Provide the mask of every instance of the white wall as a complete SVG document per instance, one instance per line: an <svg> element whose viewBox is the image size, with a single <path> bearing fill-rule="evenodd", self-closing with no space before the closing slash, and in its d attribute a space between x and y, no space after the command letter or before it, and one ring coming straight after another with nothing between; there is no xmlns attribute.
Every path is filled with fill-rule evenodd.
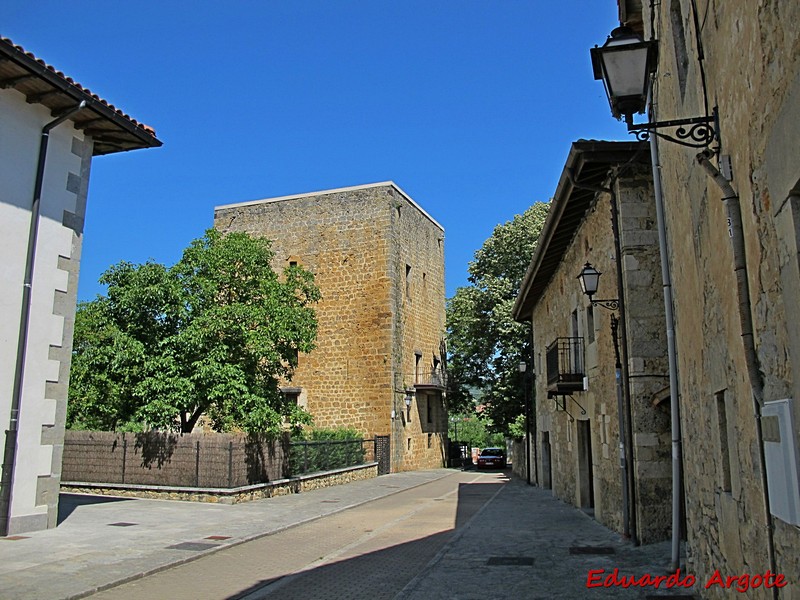
<svg viewBox="0 0 800 600"><path fill-rule="evenodd" d="M11 502L12 520L10 532L48 527L48 503L38 503L37 488L39 477L48 477L60 471L60 461L54 466L53 445L41 443L43 425L63 428L64 422L56 423L56 400L51 392L46 393L47 383L59 381L60 361L52 359L51 347L61 348L64 344L64 317L53 314L56 292L67 292L69 273L59 268L59 257L70 258L81 250L74 240L74 232L61 223L65 212L83 214L81 194L67 189L69 174L82 175L82 158L73 152L73 139L84 140L69 120L51 131L42 194L40 221L32 290L30 319L15 471ZM0 432L8 430L19 332L23 282L27 252L33 192L42 126L53 119L47 107L26 102L24 95L14 90L0 90L0 253L0 413ZM88 168L83 168L83 175L88 178ZM4 449L0 443L0 458Z"/></svg>

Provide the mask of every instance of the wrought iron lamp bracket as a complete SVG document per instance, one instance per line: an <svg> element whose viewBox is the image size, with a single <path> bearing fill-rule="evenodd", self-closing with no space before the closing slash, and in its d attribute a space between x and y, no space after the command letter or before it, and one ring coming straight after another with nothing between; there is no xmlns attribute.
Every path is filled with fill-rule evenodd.
<svg viewBox="0 0 800 600"><path fill-rule="evenodd" d="M555 401L557 410L564 410L574 422L575 418L570 412L567 408L567 404L566 399L568 398L572 400L579 408L581 412L580 414L584 416L587 415L587 411L585 409L572 395L566 394L562 394L554 396L554 401ZM561 400L559 403L559 397L560 396Z"/></svg>
<svg viewBox="0 0 800 600"><path fill-rule="evenodd" d="M591 306L600 306L609 310L614 311L619 309L619 299L604 299L596 300L590 298Z"/></svg>
<svg viewBox="0 0 800 600"><path fill-rule="evenodd" d="M626 121L628 132L634 134L639 141L647 141L652 133L665 140L693 148L702 148L710 146L713 141L719 142L718 114L716 107L712 115L708 116L638 124L633 123L633 115L626 115ZM657 130L665 128L676 128L673 136Z"/></svg>

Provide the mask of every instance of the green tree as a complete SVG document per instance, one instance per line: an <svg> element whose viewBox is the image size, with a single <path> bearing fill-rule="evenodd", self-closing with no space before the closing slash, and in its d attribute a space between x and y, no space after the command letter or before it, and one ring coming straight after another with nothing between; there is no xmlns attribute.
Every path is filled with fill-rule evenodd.
<svg viewBox="0 0 800 600"><path fill-rule="evenodd" d="M286 268L280 277L270 266L274 256L269 241L238 233L223 235L211 228L185 250L180 261L171 268L152 262L139 265L123 262L108 268L99 281L107 286L107 295L79 305L77 310L67 419L69 427L108 430L172 429L190 433L203 414L217 431L277 432L286 423L296 427L310 422L310 415L280 393L278 381L290 379L299 353L313 350L318 325L312 305L321 297L310 272L296 266Z"/></svg>
<svg viewBox="0 0 800 600"><path fill-rule="evenodd" d="M524 412L524 390L518 367L520 360L529 361L531 339L528 325L514 322L511 314L521 283L530 261L549 209L549 204L538 202L512 220L497 226L469 264L469 285L458 288L447 304L448 373L452 383L448 395L451 411L468 411L479 401L483 407L480 415L490 430L508 435L520 435L519 418Z"/></svg>

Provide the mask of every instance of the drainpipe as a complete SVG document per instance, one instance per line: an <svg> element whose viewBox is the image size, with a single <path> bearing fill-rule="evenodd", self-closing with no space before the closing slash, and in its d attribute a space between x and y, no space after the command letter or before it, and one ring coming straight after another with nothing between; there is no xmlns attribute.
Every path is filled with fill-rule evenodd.
<svg viewBox="0 0 800 600"><path fill-rule="evenodd" d="M739 198L731 184L718 170L709 159L715 155L709 149L697 154L697 161L723 193L722 201L725 207L734 262L734 267L737 283L738 307L746 365L752 392L758 445L764 506L770 569L773 573L777 572L774 543L774 531L772 522L768 484L767 480L761 414L764 400L763 395L763 382L755 347L745 246ZM777 588L773 588L773 597L777 598Z"/></svg>
<svg viewBox="0 0 800 600"><path fill-rule="evenodd" d="M623 411L623 399L622 366L620 355L617 330L619 325L617 317L612 312L611 319L612 336L615 355L615 369L616 391L617 407L619 418L619 425L621 429L624 426ZM623 441L623 437L620 435L619 453L619 457L622 481L622 494L623 538L630 538L630 518L628 496L627 464L626 457L626 446Z"/></svg>
<svg viewBox="0 0 800 600"><path fill-rule="evenodd" d="M31 306L31 291L38 234L41 198L50 131L65 121L87 105L85 99L44 126L41 131L40 145L32 203L26 263L22 295L22 303L15 369L14 385L11 406L9 429L6 433L5 449L2 472L2 488L0 492L0 506L4 507L4 513L0 515L0 536L7 536L11 517L11 500L16 458L20 407L24 382L24 375Z"/></svg>
<svg viewBox="0 0 800 600"><path fill-rule="evenodd" d="M680 422L680 411L678 391L677 364L671 276L666 231L659 157L656 135L651 135L649 139L655 204L665 310L670 398L672 450L672 527L670 568L674 571L680 566L680 539L682 506L681 499L682 477L682 444Z"/></svg>

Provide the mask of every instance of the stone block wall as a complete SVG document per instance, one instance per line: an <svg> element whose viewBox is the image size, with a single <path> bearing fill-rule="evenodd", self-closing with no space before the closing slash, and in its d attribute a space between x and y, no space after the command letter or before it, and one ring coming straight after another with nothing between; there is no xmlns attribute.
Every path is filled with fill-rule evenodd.
<svg viewBox="0 0 800 600"><path fill-rule="evenodd" d="M563 258L560 266L533 311L533 343L536 365L536 409L540 440L545 432L549 432L552 484L555 495L576 506L582 506L581 496L588 492L580 486L578 435L578 421L588 421L591 433L594 509L597 520L614 529L621 529L620 505L621 491L617 450L619 436L615 396L613 351L609 323L609 313L601 308L594 308L594 324L589 332L586 314L588 299L582 293L576 277L586 262L590 262L602 273L599 294L603 298L616 296L613 238L609 235L611 226L609 197L605 196L590 210ZM583 337L585 353L585 373L589 381L589 391L575 393L560 407L563 398L547 399L546 348L559 337ZM578 318L578 331L572 330L571 317L576 310ZM540 464L540 472L546 467Z"/></svg>
<svg viewBox="0 0 800 600"><path fill-rule="evenodd" d="M779 1L699 3L702 27L696 29L690 0L672 0L657 5L652 20L645 2L643 20L660 44L654 96L658 121L703 115L706 106L718 106L722 156L731 158L731 184L740 199L758 368L762 376L764 401L793 398L795 428L800 427L800 376L800 329L797 202L792 200L800 182L797 143L800 126L800 3ZM695 152L673 144L659 143L675 309L688 536L689 567L701 581L719 568L731 574L764 572L769 565L768 528L773 525L777 569L795 583L800 576L800 528L767 515L752 390L743 349L732 251L721 191L694 162ZM755 598L770 597L764 589L749 592ZM726 592L711 588L705 594L722 598ZM800 433L796 428L792 442L797 447ZM698 60L701 43L704 59Z"/></svg>
<svg viewBox="0 0 800 600"><path fill-rule="evenodd" d="M285 385L301 389L298 402L313 415L315 427L354 427L366 437L392 435L392 470L442 466L444 458L442 441L446 430L446 417L441 395L430 389L417 394L408 412L404 400L406 389L414 389L415 352L421 352L423 365L431 364L444 332L444 284L443 229L392 182L216 207L215 227L223 232L242 231L271 240L277 270L296 263L313 272L323 297L316 307L319 326L316 350L300 357L295 374Z"/></svg>
<svg viewBox="0 0 800 600"><path fill-rule="evenodd" d="M547 438L550 445L550 478L555 495L577 506L588 507L589 490L584 472L581 424L587 421L591 447L591 483L595 518L612 529L622 531L622 476L619 464L620 418L617 403L614 350L609 310L600 306L592 307L575 279L587 261L602 273L596 299L618 298L617 258L612 230L612 205L609 193L597 194L562 258L558 268L534 307L532 316L536 382L538 440L537 459L540 474L547 471L540 442ZM629 165L615 184L619 215L624 307L629 354L627 367L631 408L633 489L631 495L637 538L645 544L667 538L670 521L669 413L654 405L653 398L667 385L667 372L663 301L658 300L662 289L657 283L660 272L655 232L652 187L646 165ZM569 397L547 398L546 348L558 338L575 336L583 338L588 390L575 392ZM573 327L574 314L577 318L577 331ZM620 325L620 348L624 342Z"/></svg>
<svg viewBox="0 0 800 600"><path fill-rule="evenodd" d="M436 367L441 372L445 319L444 308L444 231L426 215L397 196L393 202L390 253L390 263L395 284L391 300L393 312L394 335L392 345L392 356L394 373L392 410L396 411L392 424L393 449L392 462L408 470L442 466L446 461L446 447L447 417L442 389L427 386ZM410 407L406 407L404 390L416 390Z"/></svg>
<svg viewBox="0 0 800 600"><path fill-rule="evenodd" d="M632 453L634 474L633 506L637 537L643 544L668 539L671 528L671 448L667 346L660 256L657 240L656 220L651 171L646 164L628 170L627 176L617 181L615 186L619 215L623 294L625 303L625 328L628 346L627 374L631 408Z"/></svg>

